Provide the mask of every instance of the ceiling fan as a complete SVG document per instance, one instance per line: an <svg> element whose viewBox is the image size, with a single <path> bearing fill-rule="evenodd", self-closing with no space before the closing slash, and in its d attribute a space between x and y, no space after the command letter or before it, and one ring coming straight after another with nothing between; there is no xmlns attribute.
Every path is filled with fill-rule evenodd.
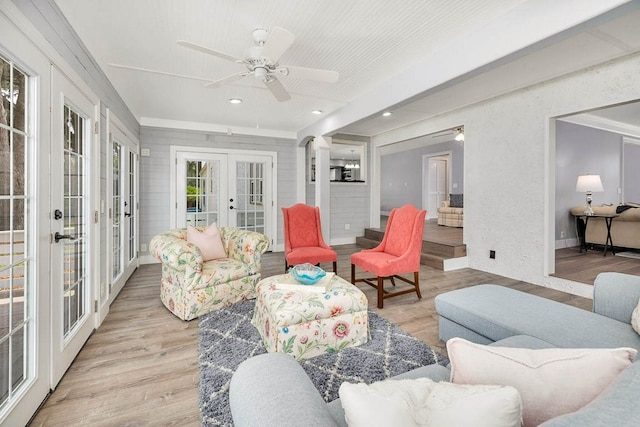
<svg viewBox="0 0 640 427"><path fill-rule="evenodd" d="M201 78L116 64L108 64L115 67L130 69L186 78L190 78L207 81L204 87L215 88L228 84L247 76L252 76L263 83L278 101L285 101L290 99L291 97L278 78L280 76L334 83L339 79L339 73L335 71L309 68L286 65L280 65L278 61L284 52L293 44L295 37L291 32L279 27L274 27L270 32L261 28L255 29L252 34L255 45L250 48L248 56L244 59L192 42L184 40L177 41L178 45L185 47L223 59L244 65L246 69L217 80L205 79Z"/></svg>

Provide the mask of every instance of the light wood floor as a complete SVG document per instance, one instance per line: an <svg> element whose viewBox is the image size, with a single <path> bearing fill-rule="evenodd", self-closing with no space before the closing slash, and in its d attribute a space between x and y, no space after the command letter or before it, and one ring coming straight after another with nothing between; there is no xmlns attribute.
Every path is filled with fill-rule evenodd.
<svg viewBox="0 0 640 427"><path fill-rule="evenodd" d="M133 275L113 304L103 324L90 338L58 386L32 420L32 426L199 426L198 399L198 370L197 355L198 321L183 322L168 312L162 305L159 298L160 265L142 265ZM590 310L592 305L590 300L471 269L445 272L422 265L420 279L423 298L419 301L414 293L386 300L384 310L376 310L375 290L365 285L361 286L374 310L445 355L445 350L438 338L438 322L434 307L434 297L440 293L481 283L492 283L507 286ZM335 246L339 254L338 275L350 280L350 254L360 249L354 245ZM283 253L269 253L264 256L263 273L264 277L284 272Z"/></svg>

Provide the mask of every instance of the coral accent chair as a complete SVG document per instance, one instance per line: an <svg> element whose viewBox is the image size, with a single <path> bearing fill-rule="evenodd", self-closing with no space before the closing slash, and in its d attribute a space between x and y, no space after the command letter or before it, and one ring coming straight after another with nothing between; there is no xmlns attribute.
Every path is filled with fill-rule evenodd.
<svg viewBox="0 0 640 427"><path fill-rule="evenodd" d="M406 205L400 208L396 208L391 211L384 236L382 241L376 248L363 250L351 255L351 283L363 282L377 289L378 293L377 302L377 307L382 309L384 299L416 291L417 297L421 298L419 283L420 260L424 225L424 221L426 214L426 210L419 210L412 205ZM413 288L391 293L384 291L383 282L388 277L395 287L395 278L413 285ZM365 271L375 274L377 278L355 278L355 265ZM415 275L413 281L399 275L411 272Z"/></svg>
<svg viewBox="0 0 640 427"><path fill-rule="evenodd" d="M337 253L329 246L324 241L322 235L319 208L299 203L291 207L287 208L282 208L284 220L285 254L285 272L291 266L304 263L309 263L314 265L318 265L323 262L333 262L333 271L337 272Z"/></svg>

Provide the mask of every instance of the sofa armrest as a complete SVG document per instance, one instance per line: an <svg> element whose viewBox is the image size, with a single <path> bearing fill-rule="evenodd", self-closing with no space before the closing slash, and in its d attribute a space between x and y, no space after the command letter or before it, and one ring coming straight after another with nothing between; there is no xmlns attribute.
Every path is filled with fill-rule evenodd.
<svg viewBox="0 0 640 427"><path fill-rule="evenodd" d="M448 200L446 200L441 202L440 208L446 208L450 207L450 201Z"/></svg>
<svg viewBox="0 0 640 427"><path fill-rule="evenodd" d="M242 262L248 266L254 274L261 272L261 255L266 252L269 246L269 240L264 234L232 227L220 227L222 241L228 257Z"/></svg>
<svg viewBox="0 0 640 427"><path fill-rule="evenodd" d="M153 237L150 243L149 248L150 253L164 265L177 271L185 272L188 269L201 272L203 264L202 254L197 250L195 245L187 242L185 229L175 229L157 235Z"/></svg>
<svg viewBox="0 0 640 427"><path fill-rule="evenodd" d="M279 427L316 426L338 426L322 397L298 362L288 355L281 353L265 353L251 358L241 363L232 377L230 384L229 399L234 425L238 427L247 426Z"/></svg>
<svg viewBox="0 0 640 427"><path fill-rule="evenodd" d="M593 308L593 312L606 316L625 323L630 324L632 312L638 304L640 297L640 276L611 272L599 273L594 282Z"/></svg>

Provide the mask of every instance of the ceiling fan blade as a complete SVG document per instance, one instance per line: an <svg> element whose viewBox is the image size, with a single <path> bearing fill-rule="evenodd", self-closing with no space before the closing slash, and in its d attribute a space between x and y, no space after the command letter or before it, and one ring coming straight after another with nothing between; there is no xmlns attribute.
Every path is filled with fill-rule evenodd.
<svg viewBox="0 0 640 427"><path fill-rule="evenodd" d="M246 71L242 71L244 72L239 72L228 76L218 80L205 84L205 87L212 88L216 88L230 83L237 80L250 74L250 72Z"/></svg>
<svg viewBox="0 0 640 427"><path fill-rule="evenodd" d="M334 83L338 81L339 77L339 73L335 71L292 66L285 65L275 70L275 71L283 75L287 75L293 78L320 81L330 83Z"/></svg>
<svg viewBox="0 0 640 427"><path fill-rule="evenodd" d="M211 82L211 79L204 78L192 76L173 73L143 68L118 64L109 63L108 65L115 68L127 69L129 70L146 72L156 74L175 77Z"/></svg>
<svg viewBox="0 0 640 427"><path fill-rule="evenodd" d="M177 43L178 45L189 48L195 50L218 57L229 61L242 63L245 61L242 59L226 53L222 52L188 41L182 40L178 40Z"/></svg>
<svg viewBox="0 0 640 427"><path fill-rule="evenodd" d="M281 102L291 99L291 97L287 91L278 79L270 75L268 79L264 81L265 86L266 86L277 100Z"/></svg>
<svg viewBox="0 0 640 427"><path fill-rule="evenodd" d="M263 47L262 56L269 59L275 63L277 62L282 55L293 43L296 37L289 31L279 27L274 27L271 31Z"/></svg>

